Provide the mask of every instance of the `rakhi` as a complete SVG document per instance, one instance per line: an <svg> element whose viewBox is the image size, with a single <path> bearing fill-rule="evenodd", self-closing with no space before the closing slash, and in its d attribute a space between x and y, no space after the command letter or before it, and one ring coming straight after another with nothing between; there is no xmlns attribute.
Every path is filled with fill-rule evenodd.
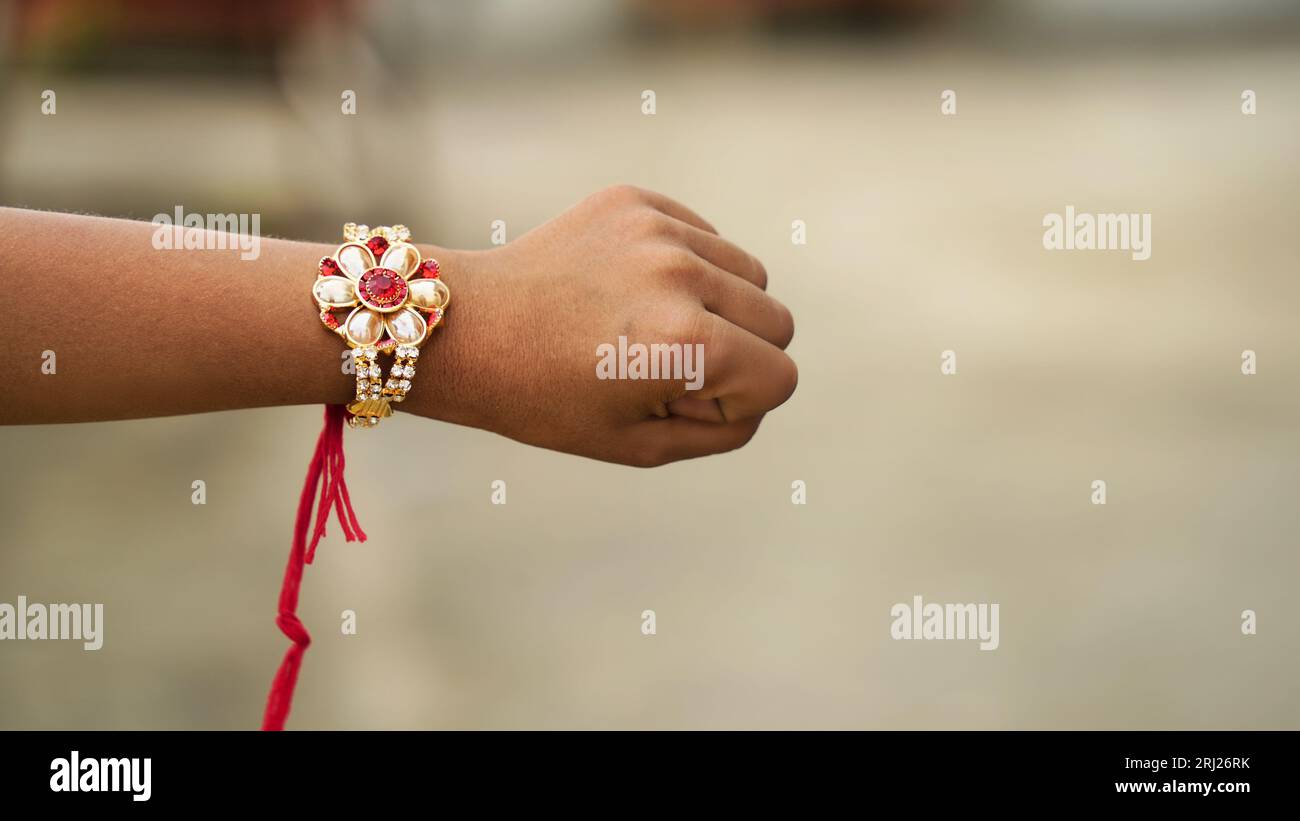
<svg viewBox="0 0 1300 821"><path fill-rule="evenodd" d="M339 335L351 349L356 379L356 399L347 405L329 405L299 501L293 540L279 599L277 625L291 641L268 694L262 729L282 730L287 719L302 660L311 639L296 613L304 566L311 563L333 507L347 542L367 540L354 513L344 477L343 422L353 427L372 427L392 414L392 404L402 402L410 390L421 348L443 317L451 296L435 259L422 259L405 225L371 227L349 223L343 227L344 241L332 255L321 259L311 293L324 326ZM385 382L379 356L393 355L393 363ZM306 539L318 487L319 495L311 540Z"/></svg>

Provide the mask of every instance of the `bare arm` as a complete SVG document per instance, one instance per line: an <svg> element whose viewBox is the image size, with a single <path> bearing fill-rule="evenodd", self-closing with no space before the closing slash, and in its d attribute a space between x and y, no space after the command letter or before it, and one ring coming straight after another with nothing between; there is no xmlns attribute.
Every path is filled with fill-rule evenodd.
<svg viewBox="0 0 1300 821"><path fill-rule="evenodd" d="M349 385L338 367L339 341L321 330L303 289L317 259L333 250L331 246L263 239L257 260L240 260L240 250L155 250L152 243L155 227L148 223L3 208L0 212L0 282L4 283L5 332L0 348L19 401L0 406L0 420L7 424L85 421L180 414L236 408L347 401ZM56 374L42 373L43 352L54 352Z"/></svg>
<svg viewBox="0 0 1300 821"><path fill-rule="evenodd" d="M766 273L756 259L720 237L694 213L660 195L620 186L600 193L507 246L489 251L460 251L421 245L423 254L437 258L454 297L446 318L425 347L421 374L401 410L494 431L528 443L621 463L649 465L736 448L753 435L763 413L786 400L796 385L794 364L783 351L794 330L788 311L765 293ZM262 239L257 259L241 259L240 250L155 250L151 223L0 208L0 270L5 328L0 353L10 380L9 400L0 405L0 424L29 424L117 419L279 405L339 403L352 399L354 382L342 372L341 340L321 327L309 292L318 260L338 245ZM707 355L704 384L692 388L682 379L604 381L596 377L597 347L621 336L640 343L702 344ZM42 373L45 350L56 354L56 375Z"/></svg>

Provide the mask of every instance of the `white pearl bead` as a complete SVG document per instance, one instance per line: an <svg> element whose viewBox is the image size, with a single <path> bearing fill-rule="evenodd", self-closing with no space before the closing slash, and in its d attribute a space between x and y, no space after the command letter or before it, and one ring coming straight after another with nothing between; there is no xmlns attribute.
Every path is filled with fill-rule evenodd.
<svg viewBox="0 0 1300 821"><path fill-rule="evenodd" d="M337 254L337 260L346 275L355 281L367 270L374 267L374 258L370 250L363 245L355 244L349 244L342 247Z"/></svg>
<svg viewBox="0 0 1300 821"><path fill-rule="evenodd" d="M420 261L418 251L411 245L403 243L398 243L391 246L386 250L380 263L381 267L388 268L395 271L406 280L414 273Z"/></svg>
<svg viewBox="0 0 1300 821"><path fill-rule="evenodd" d="M357 299L356 291L353 282L345 277L335 276L329 276L321 279L314 285L313 292L318 301L331 306L343 307L356 303Z"/></svg>
<svg viewBox="0 0 1300 821"><path fill-rule="evenodd" d="M379 341L383 327L383 320L379 314L363 306L356 309L348 318L345 325L346 332L349 338L354 344L363 345L372 345Z"/></svg>
<svg viewBox="0 0 1300 821"><path fill-rule="evenodd" d="M385 316L385 322L389 335L400 344L413 344L419 342L423 337L427 329L424 318L411 308L406 308L397 313Z"/></svg>

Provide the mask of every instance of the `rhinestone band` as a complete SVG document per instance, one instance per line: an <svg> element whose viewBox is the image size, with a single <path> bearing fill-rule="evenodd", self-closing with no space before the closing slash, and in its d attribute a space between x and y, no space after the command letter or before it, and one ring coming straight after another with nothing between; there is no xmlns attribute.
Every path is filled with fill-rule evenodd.
<svg viewBox="0 0 1300 821"><path fill-rule="evenodd" d="M395 362L390 371L389 377L382 390L382 394L391 397L392 402L402 402L411 386L411 380L415 373L415 361L419 355L419 349L414 347L398 346L395 352Z"/></svg>
<svg viewBox="0 0 1300 821"><path fill-rule="evenodd" d="M382 367L377 361L378 351L373 348L357 348L352 350L356 379L356 401L360 403L381 398ZM353 427L373 426L378 424L379 416L363 417L354 415L349 418L348 422Z"/></svg>

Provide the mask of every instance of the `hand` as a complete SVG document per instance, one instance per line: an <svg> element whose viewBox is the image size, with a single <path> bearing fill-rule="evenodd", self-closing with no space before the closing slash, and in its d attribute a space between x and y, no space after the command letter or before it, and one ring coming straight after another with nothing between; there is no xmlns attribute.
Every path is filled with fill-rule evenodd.
<svg viewBox="0 0 1300 821"><path fill-rule="evenodd" d="M718 235L707 221L665 196L619 185L590 196L570 210L503 247L486 251L435 251L453 296L445 321L425 347L421 380L402 409L460 424L484 428L525 443L622 464L647 466L732 450L750 441L764 414L789 399L797 384L797 368L784 350L794 334L790 311L765 293L767 274L760 261ZM597 377L598 346L617 345L620 335L630 344L702 345L702 384L688 390L687 379L602 379Z"/></svg>

